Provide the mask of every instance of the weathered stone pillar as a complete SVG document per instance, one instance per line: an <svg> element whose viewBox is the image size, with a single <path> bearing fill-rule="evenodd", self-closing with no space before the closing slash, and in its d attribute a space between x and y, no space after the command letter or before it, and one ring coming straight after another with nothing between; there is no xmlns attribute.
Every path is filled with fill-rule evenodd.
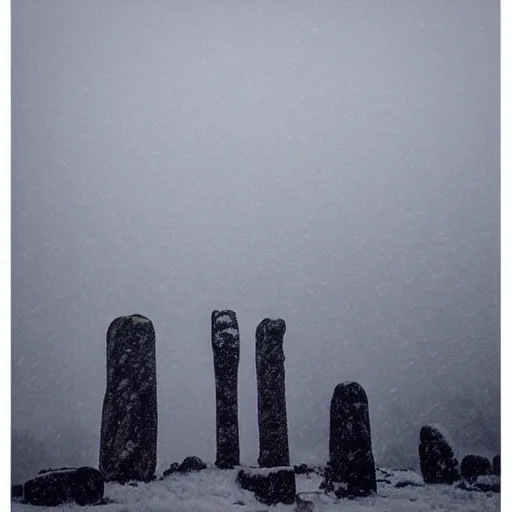
<svg viewBox="0 0 512 512"><path fill-rule="evenodd" d="M372 451L368 401L366 393L358 383L352 382L346 382L336 386L332 397L330 413L329 470L329 476L332 482L345 484L339 487L339 495L366 495L377 490L374 458Z"/></svg>
<svg viewBox="0 0 512 512"><path fill-rule="evenodd" d="M157 438L156 356L155 351L155 334L152 322L141 314L117 318L111 323L107 332L107 383L103 406L101 432L99 468L107 481L149 480L153 477L156 466Z"/></svg>
<svg viewBox="0 0 512 512"><path fill-rule="evenodd" d="M260 449L258 463L261 467L270 467L289 466L289 454L285 389L285 379L283 343L283 339L286 329L286 325L283 319L273 320L266 318L256 328L256 363L258 398L258 416Z"/></svg>
<svg viewBox="0 0 512 512"><path fill-rule="evenodd" d="M215 310L212 314L212 343L216 391L216 440L217 450L216 465L220 468L227 469L239 465L240 454L239 443L238 412L238 371L240 348L239 330L235 312L228 310L219 311Z"/></svg>

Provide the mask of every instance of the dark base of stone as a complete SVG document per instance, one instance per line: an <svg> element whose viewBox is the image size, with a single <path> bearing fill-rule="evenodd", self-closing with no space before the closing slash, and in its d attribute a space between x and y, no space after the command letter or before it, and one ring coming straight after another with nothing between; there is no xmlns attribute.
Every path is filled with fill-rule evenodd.
<svg viewBox="0 0 512 512"><path fill-rule="evenodd" d="M288 469L278 469L265 471L257 470L253 472L249 469L243 469L239 471L236 481L239 486L244 489L253 492L257 500L268 506L277 504L278 503L291 504L295 503L296 489L295 474L292 468Z"/></svg>
<svg viewBox="0 0 512 512"><path fill-rule="evenodd" d="M65 502L75 502L80 505L86 505L98 503L103 498L104 490L104 479L102 475L98 470L88 467L84 467L76 469L69 469L57 471L46 471L33 479L25 483L23 490L24 501L33 505L46 506L56 506Z"/></svg>
<svg viewBox="0 0 512 512"><path fill-rule="evenodd" d="M476 481L477 477L483 475L490 475L492 472L491 464L490 460L485 457L474 455L466 455L462 460L460 468L460 473L462 478L469 481Z"/></svg>
<svg viewBox="0 0 512 512"><path fill-rule="evenodd" d="M215 463L216 467L223 470L228 469L233 469L241 464L230 463L225 461L216 461Z"/></svg>
<svg viewBox="0 0 512 512"><path fill-rule="evenodd" d="M329 462L324 469L322 475L324 477L319 489L328 493L332 493L339 498L351 498L368 496L377 492L377 485L375 469L373 463L369 467L363 463L355 464L352 470L342 470ZM339 475L345 475L347 479L342 479Z"/></svg>

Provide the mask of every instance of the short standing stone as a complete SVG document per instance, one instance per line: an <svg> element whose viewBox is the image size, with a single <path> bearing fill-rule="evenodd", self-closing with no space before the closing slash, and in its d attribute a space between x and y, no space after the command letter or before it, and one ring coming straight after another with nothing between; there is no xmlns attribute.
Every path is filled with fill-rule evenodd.
<svg viewBox="0 0 512 512"><path fill-rule="evenodd" d="M494 475L499 476L501 475L501 464L500 455L496 455L493 459L492 464L492 470Z"/></svg>
<svg viewBox="0 0 512 512"><path fill-rule="evenodd" d="M452 484L460 478L455 448L447 432L439 425L426 425L421 428L419 449L420 467L425 483L430 484Z"/></svg>
<svg viewBox="0 0 512 512"><path fill-rule="evenodd" d="M289 453L285 388L285 378L283 340L286 329L286 325L283 319L273 320L266 318L256 328L256 364L258 399L258 409L259 441L260 447L258 463L261 467L276 467L289 466Z"/></svg>
<svg viewBox="0 0 512 512"><path fill-rule="evenodd" d="M267 505L274 505L278 503L291 504L295 502L296 488L295 474L293 469L288 467L281 468L248 468L240 470L237 477L237 483L244 489L251 491L259 501Z"/></svg>
<svg viewBox="0 0 512 512"><path fill-rule="evenodd" d="M107 481L152 480L156 466L157 424L156 370L155 334L152 322L146 317L139 315L132 315L115 319L110 325L107 334L107 384L103 406L100 447L100 470Z"/></svg>
<svg viewBox="0 0 512 512"><path fill-rule="evenodd" d="M490 460L485 457L476 455L467 455L462 459L460 467L460 474L462 478L471 482L475 482L478 476L485 475L489 475L492 473L491 464Z"/></svg>
<svg viewBox="0 0 512 512"><path fill-rule="evenodd" d="M101 473L96 469L89 467L78 468L44 472L36 477L26 482L23 487L23 495L24 501L33 505L46 506L56 506L66 502L73 501L80 505L96 504L102 499L104 491L104 479Z"/></svg>
<svg viewBox="0 0 512 512"><path fill-rule="evenodd" d="M326 471L326 489L331 484L337 489L336 493L341 496L363 496L377 491L375 464L372 449L368 399L365 391L358 383L348 382L336 385L331 402L330 424L329 461Z"/></svg>
<svg viewBox="0 0 512 512"><path fill-rule="evenodd" d="M240 348L239 330L235 312L228 310L212 312L212 343L216 390L216 438L217 450L216 465L220 468L232 468L239 464L240 451L239 446L238 407L238 371Z"/></svg>

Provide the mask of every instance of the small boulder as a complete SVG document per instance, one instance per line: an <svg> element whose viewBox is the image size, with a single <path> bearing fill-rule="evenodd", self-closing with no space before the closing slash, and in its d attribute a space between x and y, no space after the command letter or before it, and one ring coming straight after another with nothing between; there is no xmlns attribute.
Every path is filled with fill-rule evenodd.
<svg viewBox="0 0 512 512"><path fill-rule="evenodd" d="M486 457L475 455L466 455L462 460L460 468L461 477L466 480L472 482L476 481L477 477L484 475L490 475L492 472L491 466L491 462Z"/></svg>
<svg viewBox="0 0 512 512"><path fill-rule="evenodd" d="M239 486L244 489L253 492L257 500L269 506L274 505L278 503L291 504L295 503L296 487L295 474L293 468L283 467L278 468L246 468L239 471L236 481Z"/></svg>
<svg viewBox="0 0 512 512"><path fill-rule="evenodd" d="M23 497L26 502L33 505L46 506L56 506L69 501L75 502L80 506L99 503L103 497L104 491L104 479L102 474L96 469L89 467L80 467L82 468L69 469L54 471L46 471L25 483L23 487Z"/></svg>
<svg viewBox="0 0 512 512"><path fill-rule="evenodd" d="M482 475L477 477L475 481L463 480L457 485L457 488L468 491L479 492L484 492L488 493L491 492L500 493L500 477L493 475Z"/></svg>
<svg viewBox="0 0 512 512"><path fill-rule="evenodd" d="M189 456L184 459L177 469L178 472L183 473L195 472L203 470L207 468L207 466L199 457L193 456Z"/></svg>

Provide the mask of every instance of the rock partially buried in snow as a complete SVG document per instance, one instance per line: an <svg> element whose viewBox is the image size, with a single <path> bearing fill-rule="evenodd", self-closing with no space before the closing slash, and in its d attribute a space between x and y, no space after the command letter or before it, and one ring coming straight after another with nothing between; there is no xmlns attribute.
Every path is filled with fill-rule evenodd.
<svg viewBox="0 0 512 512"><path fill-rule="evenodd" d="M176 462L173 462L168 469L163 472L163 477L161 478L165 478L168 476L177 472L180 466L180 463Z"/></svg>
<svg viewBox="0 0 512 512"><path fill-rule="evenodd" d="M195 472L203 470L207 468L207 465L198 457L194 456L190 456L185 458L176 471L183 473Z"/></svg>
<svg viewBox="0 0 512 512"><path fill-rule="evenodd" d="M104 479L101 473L96 469L89 467L77 468L53 471L46 471L34 478L26 482L23 487L23 495L24 501L33 505L46 506L57 506L63 503L71 501L83 506L85 505L98 503L103 497L104 491Z"/></svg>
<svg viewBox="0 0 512 512"><path fill-rule="evenodd" d="M194 456L189 456L184 459L181 464L177 462L172 463L168 469L164 471L161 479L164 479L170 475L178 473L182 474L196 472L201 471L207 469L207 465L198 457Z"/></svg>
<svg viewBox="0 0 512 512"><path fill-rule="evenodd" d="M153 324L149 319L141 315L133 315L117 318L111 323L107 332L107 385L103 404L100 449L100 470L108 481L126 482L132 480L148 481L152 479L156 466L157 420L155 335Z"/></svg>
<svg viewBox="0 0 512 512"><path fill-rule="evenodd" d="M272 467L289 466L289 453L285 388L285 378L283 340L286 329L286 325L283 319L272 320L267 318L260 322L256 330L256 362L258 405L259 446L260 444L258 463L261 467Z"/></svg>
<svg viewBox="0 0 512 512"><path fill-rule="evenodd" d="M500 492L500 477L493 475L481 475L477 477L475 484L476 487L483 492Z"/></svg>
<svg viewBox="0 0 512 512"><path fill-rule="evenodd" d="M216 442L217 450L216 465L222 469L233 468L239 464L240 453L239 444L238 409L238 370L240 351L240 344L238 324L235 312L230 310L215 311L212 314L212 340L216 393Z"/></svg>
<svg viewBox="0 0 512 512"><path fill-rule="evenodd" d="M364 496L377 491L375 465L372 449L368 402L366 391L356 382L346 382L336 386L331 402L330 421L329 459L325 472L325 478L322 486L325 490L334 492L338 497L353 496Z"/></svg>
<svg viewBox="0 0 512 512"><path fill-rule="evenodd" d="M457 488L468 491L473 491L489 493L500 493L500 477L493 475L480 475L474 480L462 480L457 486Z"/></svg>
<svg viewBox="0 0 512 512"><path fill-rule="evenodd" d="M419 453L421 473L426 484L452 484L460 478L457 459L454 445L449 435L441 425L424 425L420 431L420 438Z"/></svg>
<svg viewBox="0 0 512 512"><path fill-rule="evenodd" d="M462 459L460 467L460 473L462 478L471 482L475 482L478 476L485 475L489 475L492 473L491 462L486 457L475 455L467 455Z"/></svg>
<svg viewBox="0 0 512 512"><path fill-rule="evenodd" d="M274 505L279 503L290 504L295 503L296 487L295 474L293 469L288 467L279 467L275 468L246 468L239 471L236 481L239 486L254 493L257 500L267 505Z"/></svg>

